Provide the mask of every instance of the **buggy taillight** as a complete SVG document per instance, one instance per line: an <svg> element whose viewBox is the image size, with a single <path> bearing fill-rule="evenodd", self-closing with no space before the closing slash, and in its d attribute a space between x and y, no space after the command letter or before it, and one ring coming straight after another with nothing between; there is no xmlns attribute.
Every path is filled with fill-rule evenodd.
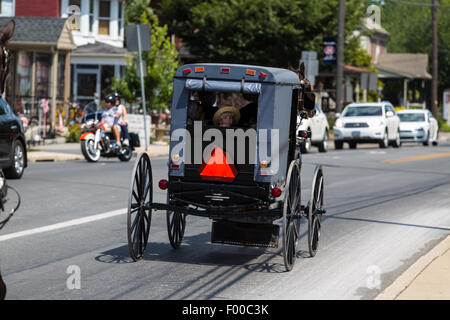
<svg viewBox="0 0 450 320"><path fill-rule="evenodd" d="M279 197L280 195L281 197L282 192L280 188L276 187L271 190L271 195L275 198Z"/></svg>
<svg viewBox="0 0 450 320"><path fill-rule="evenodd" d="M168 187L168 181L164 179L162 179L158 182L160 183L158 184L160 189L162 190L166 190Z"/></svg>

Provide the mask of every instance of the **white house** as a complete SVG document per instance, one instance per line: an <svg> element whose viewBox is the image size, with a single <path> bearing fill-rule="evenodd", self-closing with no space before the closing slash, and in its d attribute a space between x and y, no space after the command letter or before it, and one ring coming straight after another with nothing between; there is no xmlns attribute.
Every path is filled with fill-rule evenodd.
<svg viewBox="0 0 450 320"><path fill-rule="evenodd" d="M124 36L124 14L125 0L61 0L61 17L68 17L73 15L72 21L73 29L72 33L77 49L71 54L72 100L83 105L95 99L102 98L110 92L110 86L113 77L122 78L129 54L123 46Z"/></svg>

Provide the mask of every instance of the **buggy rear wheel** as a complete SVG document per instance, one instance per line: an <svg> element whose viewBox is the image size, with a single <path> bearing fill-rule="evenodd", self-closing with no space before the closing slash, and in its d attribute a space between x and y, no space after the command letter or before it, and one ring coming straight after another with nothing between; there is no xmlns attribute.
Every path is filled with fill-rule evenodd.
<svg viewBox="0 0 450 320"><path fill-rule="evenodd" d="M284 264L287 271L290 271L295 263L298 241L300 234L301 201L301 191L300 168L299 160L293 160L290 165L287 177L284 200L282 233L283 247L283 252Z"/></svg>
<svg viewBox="0 0 450 320"><path fill-rule="evenodd" d="M311 193L310 199L308 205L308 244L310 256L314 257L317 251L320 237L322 215L325 211L323 208L324 184L324 180L322 166L318 165L315 170L313 178Z"/></svg>
<svg viewBox="0 0 450 320"><path fill-rule="evenodd" d="M172 247L176 249L180 246L183 239L184 234L186 225L186 214L178 212L167 210L167 227L169 239ZM168 203L169 205L169 200Z"/></svg>
<svg viewBox="0 0 450 320"><path fill-rule="evenodd" d="M133 170L128 199L127 226L128 245L131 258L135 261L142 259L144 253L148 242L151 222L151 210L150 206L153 200L152 187L152 172L150 159L146 153L141 153L137 159Z"/></svg>

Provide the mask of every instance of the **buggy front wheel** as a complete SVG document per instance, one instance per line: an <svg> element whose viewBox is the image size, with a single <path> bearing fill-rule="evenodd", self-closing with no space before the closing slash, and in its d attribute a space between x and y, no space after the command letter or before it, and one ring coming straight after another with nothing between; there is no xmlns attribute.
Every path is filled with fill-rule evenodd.
<svg viewBox="0 0 450 320"><path fill-rule="evenodd" d="M287 179L285 187L285 191L283 211L282 238L283 244L283 252L284 264L287 271L290 271L295 263L298 240L300 236L301 199L300 165L298 160L293 160L290 165L288 172Z"/></svg>
<svg viewBox="0 0 450 320"><path fill-rule="evenodd" d="M133 170L128 199L127 226L128 245L131 258L135 261L142 259L148 242L151 222L151 210L150 206L153 200L152 185L152 172L150 159L146 153L141 153L137 159Z"/></svg>
<svg viewBox="0 0 450 320"><path fill-rule="evenodd" d="M313 178L311 193L310 199L308 205L308 244L310 256L314 257L317 251L318 247L321 229L322 214L326 212L323 208L324 184L324 180L322 166L318 165L315 170Z"/></svg>

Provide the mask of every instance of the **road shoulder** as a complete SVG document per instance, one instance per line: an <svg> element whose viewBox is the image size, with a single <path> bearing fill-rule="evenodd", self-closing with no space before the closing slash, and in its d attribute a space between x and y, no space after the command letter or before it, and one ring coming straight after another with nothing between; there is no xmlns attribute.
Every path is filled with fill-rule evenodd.
<svg viewBox="0 0 450 320"><path fill-rule="evenodd" d="M374 299L377 300L446 300L450 299L450 236L446 236L448 237L442 241L435 247L422 257L408 269L386 289Z"/></svg>

